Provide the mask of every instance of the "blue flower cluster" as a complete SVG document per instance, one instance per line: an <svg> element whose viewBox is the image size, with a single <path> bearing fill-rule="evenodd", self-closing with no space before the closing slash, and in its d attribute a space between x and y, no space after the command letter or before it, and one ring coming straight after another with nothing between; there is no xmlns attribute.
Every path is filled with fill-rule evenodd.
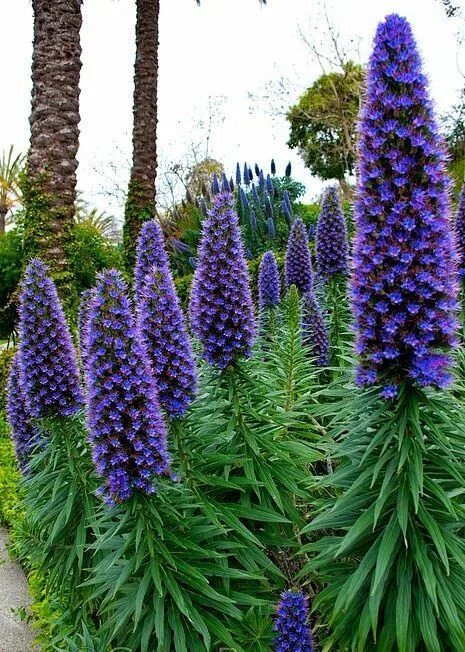
<svg viewBox="0 0 465 652"><path fill-rule="evenodd" d="M260 310L278 305L280 301L280 282L279 273L275 256L271 250L264 253L260 263L258 284L259 298L259 306Z"/></svg>
<svg viewBox="0 0 465 652"><path fill-rule="evenodd" d="M32 449L38 440L39 434L38 428L34 425L33 418L26 400L21 381L21 364L19 351L17 352L12 362L7 388L6 405L7 416L14 444L15 451L19 466L23 473L27 472L27 468L30 455Z"/></svg>
<svg viewBox="0 0 465 652"><path fill-rule="evenodd" d="M238 217L234 209L234 199L231 193L220 193L215 196L212 207L204 223L190 301L190 314L193 331L203 345L204 355L208 363L223 369L232 364L241 356L249 356L255 335L255 322L248 271L238 223Z"/></svg>
<svg viewBox="0 0 465 652"><path fill-rule="evenodd" d="M78 321L79 343L79 351L83 369L85 369L87 357L86 352L86 344L88 337L89 312L93 293L93 289L86 289L81 295L79 308Z"/></svg>
<svg viewBox="0 0 465 652"><path fill-rule="evenodd" d="M319 276L326 279L336 273L348 274L349 248L346 221L341 206L338 187L330 186L325 189L322 199L321 208L317 224L315 248L316 252L317 269Z"/></svg>
<svg viewBox="0 0 465 652"><path fill-rule="evenodd" d="M448 348L455 345L456 275L455 266L456 258L450 226L449 188L445 168L445 154L435 121L420 58L408 20L391 14L378 27L368 71L366 100L361 119L359 145L359 177L355 210L356 228L352 297L357 333L356 349L360 357L358 381L361 386L381 382L385 398L394 396L400 383L408 376L421 386L443 387L450 381Z"/></svg>
<svg viewBox="0 0 465 652"><path fill-rule="evenodd" d="M300 591L293 591L289 590L283 594L277 608L277 616L275 626L277 633L275 641L275 652L313 652L314 649L311 632L308 622L308 598Z"/></svg>
<svg viewBox="0 0 465 652"><path fill-rule="evenodd" d="M169 467L166 429L159 407L155 381L133 317L125 283L118 271L112 270L100 274L95 290L90 310L87 346L87 420L94 461L98 474L105 479L101 490L109 502L120 502L129 498L135 490L148 494L154 493L156 476L166 473Z"/></svg>
<svg viewBox="0 0 465 652"><path fill-rule="evenodd" d="M312 290L304 294L302 300L302 343L310 350L311 354L316 360L317 366L323 367L328 365L329 359L329 350L330 346L328 333L321 310Z"/></svg>
<svg viewBox="0 0 465 652"><path fill-rule="evenodd" d="M465 182L462 188L455 220L455 223L457 246L459 258L459 273L461 278L465 277Z"/></svg>
<svg viewBox="0 0 465 652"><path fill-rule="evenodd" d="M47 275L47 268L39 259L33 259L27 267L22 284L20 299L20 342L21 382L31 414L37 418L53 416L69 416L75 414L82 406L83 400L76 357L72 343L70 333L54 283Z"/></svg>
<svg viewBox="0 0 465 652"><path fill-rule="evenodd" d="M169 259L164 247L160 247L160 235L161 229L159 224L154 220L149 220L142 225L138 241L134 274L134 289L136 300L138 300L139 295L145 284L147 275L151 272L153 267L163 268L169 265Z"/></svg>
<svg viewBox="0 0 465 652"><path fill-rule="evenodd" d="M303 222L300 218L296 218L293 223L289 237L286 253L285 264L285 273L286 287L290 288L291 285L295 285L301 294L308 292L313 288L313 273L311 255L309 247L308 236L306 228Z"/></svg>
<svg viewBox="0 0 465 652"><path fill-rule="evenodd" d="M164 247L162 229L153 222L151 245L154 265L146 277L143 288L138 290L139 300L137 308L138 324L157 384L159 399L170 417L179 417L183 415L195 396L197 380L195 363L181 307L175 289Z"/></svg>

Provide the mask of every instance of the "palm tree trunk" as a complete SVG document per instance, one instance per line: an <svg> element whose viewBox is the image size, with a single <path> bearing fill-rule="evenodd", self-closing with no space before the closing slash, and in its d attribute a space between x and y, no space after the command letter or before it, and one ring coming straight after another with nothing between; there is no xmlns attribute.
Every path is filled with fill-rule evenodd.
<svg viewBox="0 0 465 652"><path fill-rule="evenodd" d="M25 248L28 256L39 256L49 265L63 298L69 299L74 287L67 254L68 247L72 239L75 215L77 155L79 140L79 87L81 63L80 31L82 23L81 0L32 0L34 19L32 75L32 108L30 118L31 135L27 163L27 176L23 183L23 190L26 209L25 232Z"/></svg>
<svg viewBox="0 0 465 652"><path fill-rule="evenodd" d="M158 69L158 28L160 0L137 0L136 41L136 54L134 74L133 122L133 159L125 210L124 241L125 261L129 273L133 270L137 240L142 223L155 215L155 186L157 166L157 91Z"/></svg>
<svg viewBox="0 0 465 652"><path fill-rule="evenodd" d="M6 216L8 212L8 206L2 203L0 203L0 236L4 234L5 233L6 225Z"/></svg>

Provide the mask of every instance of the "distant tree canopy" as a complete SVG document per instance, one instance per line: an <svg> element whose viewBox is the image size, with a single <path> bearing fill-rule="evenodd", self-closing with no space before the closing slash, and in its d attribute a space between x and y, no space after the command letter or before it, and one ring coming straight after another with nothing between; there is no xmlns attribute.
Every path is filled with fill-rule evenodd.
<svg viewBox="0 0 465 652"><path fill-rule="evenodd" d="M444 6L448 17L455 17L460 11L460 6L451 0L442 0L442 3Z"/></svg>
<svg viewBox="0 0 465 652"><path fill-rule="evenodd" d="M443 117L443 128L449 157L448 166L457 190L461 187L465 177L465 87L461 93L458 103L452 107L451 111Z"/></svg>
<svg viewBox="0 0 465 652"><path fill-rule="evenodd" d="M323 179L336 179L343 181L346 175L353 173L356 154L356 123L361 101L364 79L364 70L362 66L350 61L343 65L343 70L321 75L302 96L296 105L292 106L286 115L290 125L290 136L288 144L291 148L298 148L305 164L313 174Z"/></svg>

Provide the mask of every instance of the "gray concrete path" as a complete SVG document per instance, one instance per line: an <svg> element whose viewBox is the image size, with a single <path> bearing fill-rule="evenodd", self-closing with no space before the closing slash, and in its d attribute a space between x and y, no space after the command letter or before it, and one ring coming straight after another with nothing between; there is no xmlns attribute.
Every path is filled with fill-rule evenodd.
<svg viewBox="0 0 465 652"><path fill-rule="evenodd" d="M27 608L30 602L25 575L20 567L10 558L6 548L7 534L5 530L0 529L0 652L30 652L37 649L32 646L34 635L30 626L14 614L15 610Z"/></svg>

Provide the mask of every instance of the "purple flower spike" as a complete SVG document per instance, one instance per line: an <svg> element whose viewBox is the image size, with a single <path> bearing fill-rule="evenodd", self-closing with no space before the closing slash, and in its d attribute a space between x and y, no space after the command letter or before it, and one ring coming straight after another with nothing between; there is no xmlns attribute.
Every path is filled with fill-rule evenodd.
<svg viewBox="0 0 465 652"><path fill-rule="evenodd" d="M6 409L19 467L23 473L27 472L27 468L30 455L32 449L38 440L39 434L38 429L33 422L33 417L28 406L21 381L21 367L20 354L16 353L11 366L7 389L6 404Z"/></svg>
<svg viewBox="0 0 465 652"><path fill-rule="evenodd" d="M457 294L453 239L449 223L450 211L444 149L436 124L420 57L408 21L396 15L390 15L378 27L369 65L365 106L361 115L359 146L359 176L355 209L356 231L352 285L352 300L357 335L355 348L360 357L357 381L360 385L383 384L385 396L392 396L395 388L408 376L422 386L442 387L449 382L449 357L445 352L455 345Z"/></svg>
<svg viewBox="0 0 465 652"><path fill-rule="evenodd" d="M170 417L181 417L186 411L195 396L197 379L194 359L185 324L184 317L175 289L169 266L167 265L154 266L146 278L144 287L139 296L138 311L138 327L143 339L157 384L159 399ZM160 250L164 248L162 232L160 228L158 246ZM155 257L161 261L164 257L162 253Z"/></svg>
<svg viewBox="0 0 465 652"><path fill-rule="evenodd" d="M237 162L236 167L236 183L238 186L240 185L242 181L241 172L241 168L239 162ZM245 179L244 180L245 182Z"/></svg>
<svg viewBox="0 0 465 652"><path fill-rule="evenodd" d="M316 256L318 273L322 278L327 278L337 273L348 274L348 259L349 251L346 221L341 206L338 188L334 185L325 189L322 200L321 209L317 224L316 237Z"/></svg>
<svg viewBox="0 0 465 652"><path fill-rule="evenodd" d="M78 318L79 338L79 351L83 368L85 371L87 355L86 354L86 345L89 331L88 326L89 318L89 314L93 293L93 289L87 289L82 293L80 301Z"/></svg>
<svg viewBox="0 0 465 652"><path fill-rule="evenodd" d="M258 285L259 293L259 306L261 310L279 305L280 299L280 282L278 269L275 254L271 251L267 251L263 256L260 264Z"/></svg>
<svg viewBox="0 0 465 652"><path fill-rule="evenodd" d="M221 190L224 192L229 192L231 191L230 187L229 182L224 172L222 173L222 177Z"/></svg>
<svg viewBox="0 0 465 652"><path fill-rule="evenodd" d="M301 294L311 291L313 284L313 274L311 256L309 246L307 230L303 222L300 218L296 218L293 223L288 242L285 263L285 273L286 287L290 288L291 285L295 285Z"/></svg>
<svg viewBox="0 0 465 652"><path fill-rule="evenodd" d="M76 357L66 319L54 283L47 275L47 268L39 259L32 259L25 272L20 299L20 342L21 382L31 414L37 418L56 416L72 416L82 407L83 400Z"/></svg>
<svg viewBox="0 0 465 652"><path fill-rule="evenodd" d="M219 194L221 190L220 187L219 178L218 180L218 175L215 173L213 176L212 184L211 188L213 196L214 195Z"/></svg>
<svg viewBox="0 0 465 652"><path fill-rule="evenodd" d="M222 369L235 362L238 357L250 355L255 333L255 325L249 277L238 222L238 216L234 209L234 200L232 194L224 193L215 197L209 216L204 222L198 257L198 263L195 271L190 304L191 323L194 332L202 344L207 362Z"/></svg>
<svg viewBox="0 0 465 652"><path fill-rule="evenodd" d="M244 185L248 186L250 185L252 178L252 174L251 176L250 171L247 163L244 163L243 174Z"/></svg>
<svg viewBox="0 0 465 652"><path fill-rule="evenodd" d="M283 594L277 608L277 617L275 625L275 630L277 634L275 641L275 652L313 652L314 649L310 627L308 624L309 613L308 606L308 598L300 591L293 591L289 590Z"/></svg>
<svg viewBox="0 0 465 652"><path fill-rule="evenodd" d="M169 465L166 431L159 407L155 382L141 339L134 322L126 285L118 271L112 270L100 274L90 310L87 373L88 377L87 420L93 457L98 474L105 479L101 491L109 502L120 502L126 500L137 490L147 494L154 494L156 477L167 472Z"/></svg>
<svg viewBox="0 0 465 652"><path fill-rule="evenodd" d="M169 265L169 259L163 246L159 244L164 242L160 224L153 219L144 223L141 229L137 247L136 262L134 276L134 289L136 302L145 284L145 279L154 266L161 268Z"/></svg>
<svg viewBox="0 0 465 652"><path fill-rule="evenodd" d="M459 258L459 271L461 278L465 277L465 182L462 187L459 203L457 210L455 222L456 235Z"/></svg>
<svg viewBox="0 0 465 652"><path fill-rule="evenodd" d="M315 357L317 366L323 367L328 365L329 361L329 349L330 347L328 334L321 310L312 291L303 295L302 304L302 343L311 350L312 357Z"/></svg>

